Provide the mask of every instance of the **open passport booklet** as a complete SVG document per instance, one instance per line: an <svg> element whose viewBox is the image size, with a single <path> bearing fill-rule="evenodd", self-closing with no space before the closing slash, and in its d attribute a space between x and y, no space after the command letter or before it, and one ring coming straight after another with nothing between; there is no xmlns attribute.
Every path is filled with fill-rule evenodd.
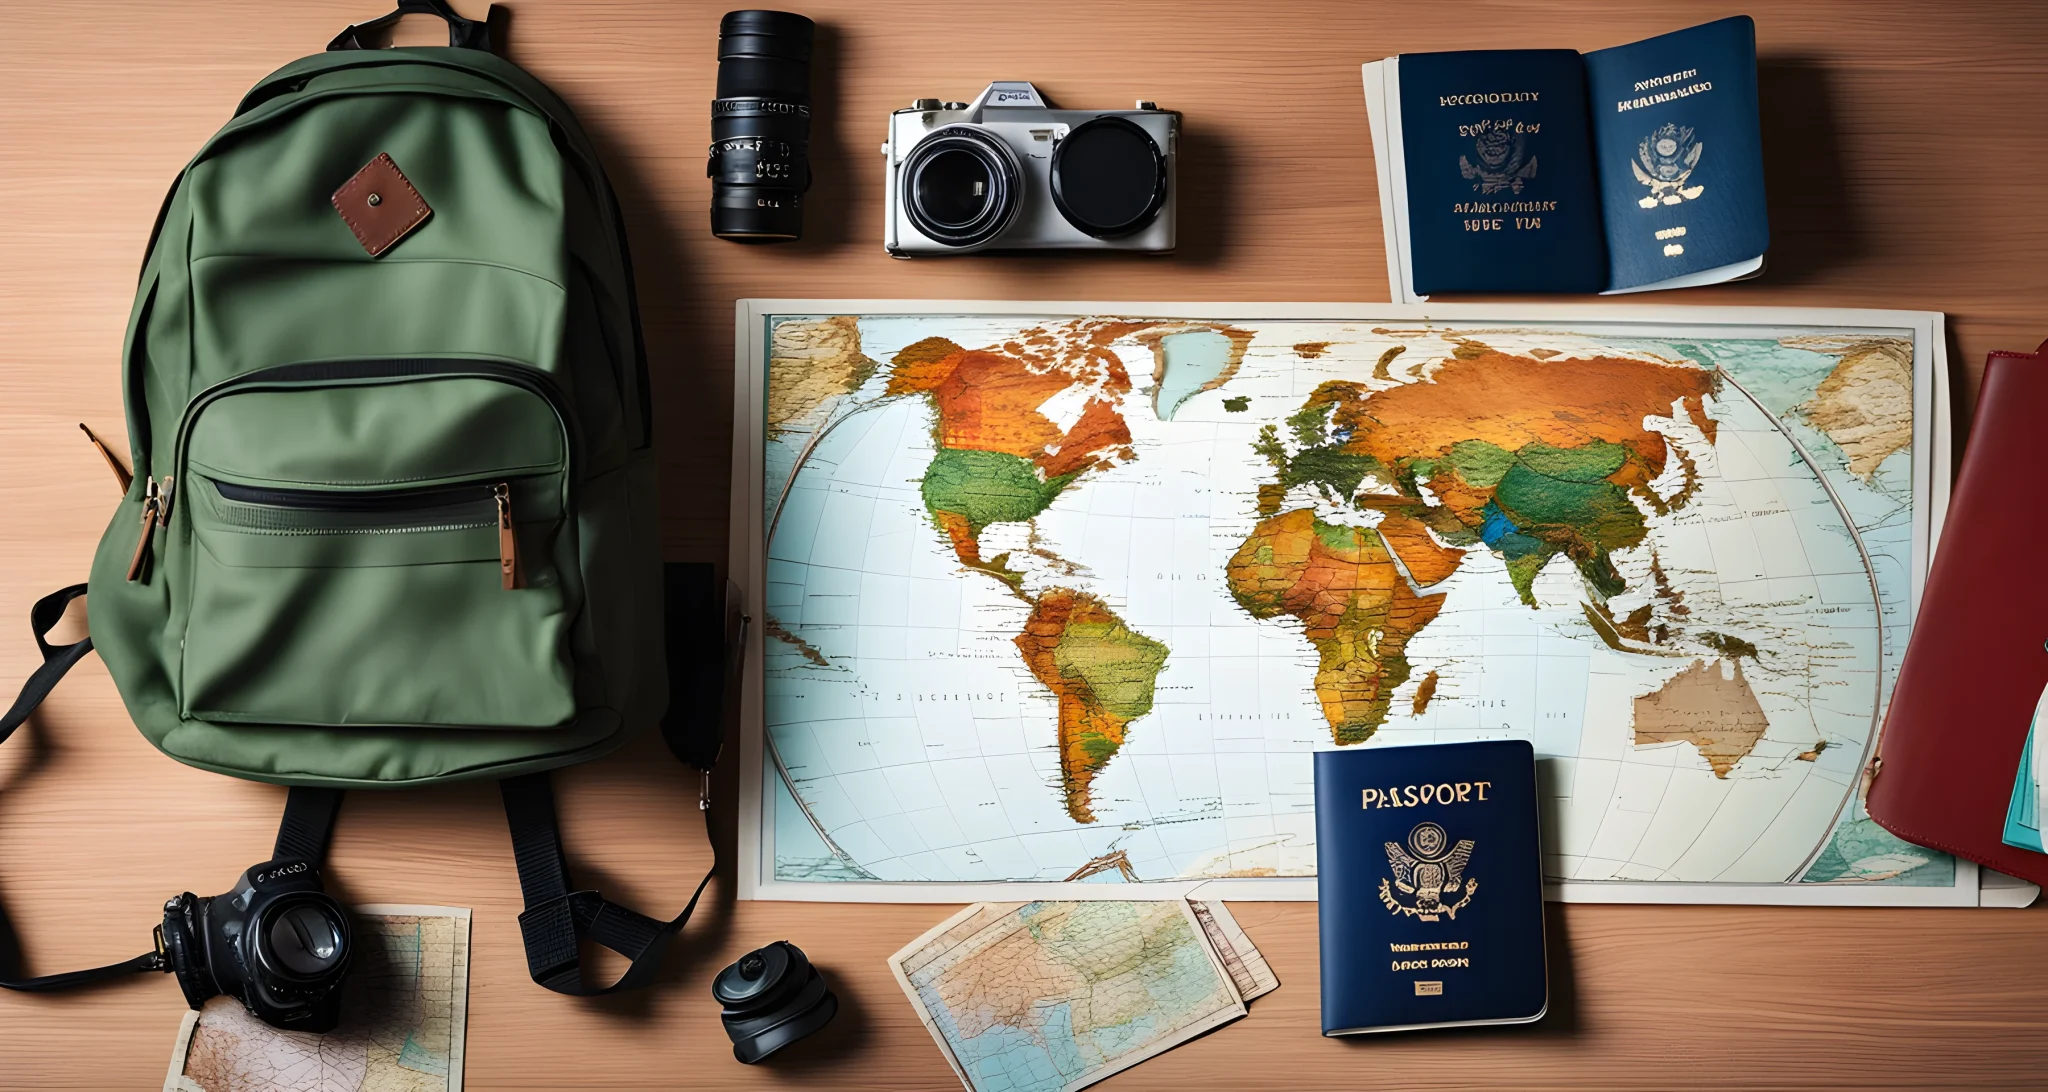
<svg viewBox="0 0 2048 1092"><path fill-rule="evenodd" d="M1759 274L1768 240L1757 102L1754 23L1739 15L1619 47L1587 53L1550 49L1403 54L1362 66L1394 300L1415 303L1437 292L1633 292L1711 284Z"/></svg>

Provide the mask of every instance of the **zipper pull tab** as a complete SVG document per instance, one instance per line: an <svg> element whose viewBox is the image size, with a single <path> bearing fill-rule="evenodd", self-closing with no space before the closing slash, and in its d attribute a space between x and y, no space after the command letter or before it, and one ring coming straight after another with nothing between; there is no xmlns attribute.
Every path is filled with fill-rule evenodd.
<svg viewBox="0 0 2048 1092"><path fill-rule="evenodd" d="M140 535L127 572L127 581L134 582L140 580L148 563L153 533L160 520L161 500L158 482L150 477L147 481L143 505Z"/></svg>
<svg viewBox="0 0 2048 1092"><path fill-rule="evenodd" d="M172 474L163 475L157 511L157 521L159 526L167 527L170 516L174 480Z"/></svg>
<svg viewBox="0 0 2048 1092"><path fill-rule="evenodd" d="M81 422L78 426L101 455L115 476L123 496L132 485L132 474L120 461L111 450L93 431L90 427Z"/></svg>
<svg viewBox="0 0 2048 1092"><path fill-rule="evenodd" d="M493 493L497 506L500 552L501 582L503 590L512 590L523 586L518 558L516 530L513 518L509 483L499 483L493 486Z"/></svg>

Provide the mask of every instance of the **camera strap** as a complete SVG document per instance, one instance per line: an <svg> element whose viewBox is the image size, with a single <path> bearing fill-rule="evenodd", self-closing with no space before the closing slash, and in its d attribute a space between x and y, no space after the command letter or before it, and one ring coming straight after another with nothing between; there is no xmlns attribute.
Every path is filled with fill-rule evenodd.
<svg viewBox="0 0 2048 1092"><path fill-rule="evenodd" d="M296 857L319 866L324 860L342 796L341 789L294 787L290 789L273 852L273 858ZM52 992L93 985L140 973L172 971L172 965L160 942L150 951L120 962L82 970L25 978L0 977L0 988L24 992ZM11 974L20 964L19 945L4 912L0 912L0 970Z"/></svg>
<svg viewBox="0 0 2048 1092"><path fill-rule="evenodd" d="M31 608L31 629L44 661L30 676L12 707L0 719L0 743L6 742L71 668L93 649L90 637L66 645L52 646L46 636L62 617L69 603L87 593L83 583L58 590L37 601ZM89 985L138 973L169 969L162 951L154 950L121 962L88 969L35 977L15 977L21 964L20 946L4 913L0 911L0 988L28 992L48 992Z"/></svg>
<svg viewBox="0 0 2048 1092"><path fill-rule="evenodd" d="M590 997L640 987L652 981L668 948L689 920L719 865L710 807L710 774L721 749L726 715L737 693L748 621L739 611L740 596L729 583L721 605L710 564L666 564L664 593L670 703L661 723L663 739L676 758L700 771L699 803L714 861L679 914L665 923L608 900L594 890L577 890L572 883L560 837L555 797L549 773L541 772L500 781L525 907L518 919L533 981L554 992ZM580 947L588 939L629 959L627 971L607 986L585 981Z"/></svg>

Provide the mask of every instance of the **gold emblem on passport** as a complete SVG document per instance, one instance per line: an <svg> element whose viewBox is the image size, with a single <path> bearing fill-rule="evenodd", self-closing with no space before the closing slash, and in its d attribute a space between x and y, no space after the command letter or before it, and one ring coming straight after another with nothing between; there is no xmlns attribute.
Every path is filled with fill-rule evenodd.
<svg viewBox="0 0 2048 1092"><path fill-rule="evenodd" d="M1459 126L1461 135L1473 135L1476 163L1463 154L1458 158L1461 177L1473 182L1475 192L1490 194L1506 190L1519 195L1525 183L1536 178L1538 161L1527 149L1526 135L1540 131L1540 123L1524 123L1511 119L1481 121L1471 126Z"/></svg>
<svg viewBox="0 0 2048 1092"><path fill-rule="evenodd" d="M1451 844L1444 828L1433 822L1422 822L1410 832L1405 850L1399 842L1384 842L1393 877L1380 880L1379 896L1391 913L1430 922L1446 918L1455 920L1456 913L1470 902L1476 890L1476 879L1462 875L1476 843L1469 838Z"/></svg>
<svg viewBox="0 0 2048 1092"><path fill-rule="evenodd" d="M1630 165L1636 179L1650 188L1650 194L1637 202L1640 208L1651 209L1661 205L1674 205L1699 197L1704 191L1704 185L1687 186L1686 182L1697 166L1703 152L1704 142L1695 140L1693 129L1666 122L1639 141L1637 156Z"/></svg>

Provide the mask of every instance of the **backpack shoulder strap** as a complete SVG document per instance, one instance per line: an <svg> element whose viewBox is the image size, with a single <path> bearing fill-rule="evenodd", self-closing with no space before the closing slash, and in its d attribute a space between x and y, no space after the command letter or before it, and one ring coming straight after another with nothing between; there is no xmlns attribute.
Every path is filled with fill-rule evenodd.
<svg viewBox="0 0 2048 1092"><path fill-rule="evenodd" d="M670 701L661 725L664 740L677 758L702 772L699 801L714 861L679 914L665 923L610 901L593 890L575 890L562 847L552 782L546 772L505 779L500 784L525 906L519 921L532 979L556 993L591 996L636 988L651 982L666 951L691 917L719 865L709 803L709 773L719 754L726 709L736 693L747 620L738 611L738 598L729 586L721 611L711 566L670 563L664 567L664 606ZM631 965L615 982L597 986L584 979L580 947L582 940L593 941L627 958Z"/></svg>
<svg viewBox="0 0 2048 1092"><path fill-rule="evenodd" d="M560 840L554 797L548 772L502 780L501 786L525 907L518 918L532 979L537 983L557 993L592 996L641 987L652 980L667 949L691 917L717 866L707 872L679 915L663 923L603 898L594 890L573 890ZM626 957L631 964L618 980L602 986L584 981L579 943L586 938Z"/></svg>

